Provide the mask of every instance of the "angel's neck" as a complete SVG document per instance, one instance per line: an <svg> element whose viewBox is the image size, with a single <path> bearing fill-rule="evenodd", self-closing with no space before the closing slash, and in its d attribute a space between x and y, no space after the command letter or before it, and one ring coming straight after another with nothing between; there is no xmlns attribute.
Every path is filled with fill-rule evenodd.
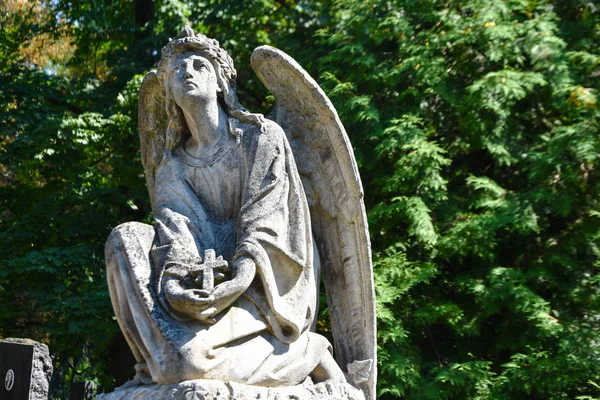
<svg viewBox="0 0 600 400"><path fill-rule="evenodd" d="M227 133L227 116L217 102L200 103L196 104L191 110L184 110L185 119L191 135L185 144L186 151L191 155L199 158L211 152L213 146L219 144L221 140Z"/></svg>

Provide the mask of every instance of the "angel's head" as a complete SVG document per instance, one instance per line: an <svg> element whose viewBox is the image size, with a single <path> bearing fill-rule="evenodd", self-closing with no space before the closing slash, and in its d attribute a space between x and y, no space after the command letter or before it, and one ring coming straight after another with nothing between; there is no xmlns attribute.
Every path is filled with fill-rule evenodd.
<svg viewBox="0 0 600 400"><path fill-rule="evenodd" d="M170 41L162 50L162 55L157 74L159 79L163 84L165 88L165 93L168 100L172 100L171 86L169 83L169 76L173 68L184 59L196 57L209 61L211 65L217 85L216 91L218 92L221 105L226 109L235 109L241 107L238 102L235 92L235 87L237 74L232 60L225 50L220 47L218 41L211 39L200 33L194 34L193 30L188 27L184 27L181 32L180 38Z"/></svg>
<svg viewBox="0 0 600 400"><path fill-rule="evenodd" d="M171 134L183 138L188 131L182 111L176 100L182 91L205 96L214 96L228 116L240 120L260 124L263 120L261 115L249 113L240 103L237 98L235 89L237 73L234 67L233 61L226 51L221 48L217 40L211 39L200 33L195 34L193 30L186 26L181 31L180 38L170 41L162 50L162 56L158 67L157 76L165 90L166 111L169 118L169 129ZM192 71L188 73L203 80L195 82L200 86L194 88L191 84L186 88L186 78L182 76L179 87L173 84L172 78L180 69ZM234 129L230 123L230 132L235 135ZM214 90L214 93L206 93L210 90Z"/></svg>

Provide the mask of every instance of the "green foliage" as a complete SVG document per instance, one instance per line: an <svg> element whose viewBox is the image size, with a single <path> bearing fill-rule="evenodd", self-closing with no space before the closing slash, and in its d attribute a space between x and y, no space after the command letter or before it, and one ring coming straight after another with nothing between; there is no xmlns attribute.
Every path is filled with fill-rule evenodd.
<svg viewBox="0 0 600 400"><path fill-rule="evenodd" d="M0 100L2 129L0 145L0 196L2 207L0 222L0 299L5 306L0 313L0 335L33 338L48 343L53 354L56 374L95 380L108 387L113 379L102 372L108 363L107 351L118 329L115 323L106 286L103 244L112 227L127 220L144 218L149 213L143 180L132 164L139 163L135 122L137 111L137 90L127 86L117 103L103 82L96 77L80 76L82 65L73 69L31 65L20 52L19 46L33 40L40 31L51 32L65 22L57 18L34 30L20 21L19 29L4 32L14 46L2 59ZM68 385L56 389L55 396L68 397ZM2 14L8 25L13 13Z"/></svg>
<svg viewBox="0 0 600 400"><path fill-rule="evenodd" d="M137 131L137 91L143 75L157 63L160 48L189 20L197 30L217 38L235 59L240 78L239 97L249 109L266 112L271 103L248 66L252 49L262 43L283 48L318 79L334 103L351 138L362 175L374 253L379 335L379 398L444 399L600 399L600 269L600 187L598 171L600 116L597 106L600 71L600 16L595 4L585 0L408 1L402 0L274 1L270 0L194 2L137 0L133 2L56 1L13 12L8 1L0 12L0 125L0 302L7 305L0 313L0 336L24 336L48 342L63 380L94 379L109 389L111 350L118 331L104 283L103 243L112 227L129 220L150 220L150 210L139 158ZM32 58L42 36L47 43L72 43L54 47L62 52ZM55 387L55 397L68 396L62 382Z"/></svg>
<svg viewBox="0 0 600 400"><path fill-rule="evenodd" d="M540 1L385 2L360 0L334 3L340 21L319 31L321 79L346 124L361 164L376 260L380 351L380 398L442 398L591 398L598 395L600 339L593 327L598 321L598 207L599 189L597 168L600 147L597 112L599 15L592 3Z"/></svg>

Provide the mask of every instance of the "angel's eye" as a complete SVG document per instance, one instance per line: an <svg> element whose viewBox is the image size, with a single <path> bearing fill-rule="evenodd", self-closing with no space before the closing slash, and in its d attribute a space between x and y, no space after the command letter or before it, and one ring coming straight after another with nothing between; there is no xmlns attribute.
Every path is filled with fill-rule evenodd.
<svg viewBox="0 0 600 400"><path fill-rule="evenodd" d="M199 71L200 70L207 67L206 66L205 63L198 59L195 59L193 65L194 69Z"/></svg>

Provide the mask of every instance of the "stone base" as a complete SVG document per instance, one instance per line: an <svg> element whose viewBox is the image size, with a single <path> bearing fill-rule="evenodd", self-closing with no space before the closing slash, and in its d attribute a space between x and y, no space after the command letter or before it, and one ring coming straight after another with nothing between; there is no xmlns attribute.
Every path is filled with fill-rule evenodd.
<svg viewBox="0 0 600 400"><path fill-rule="evenodd" d="M343 400L365 400L363 393L349 384L340 382L326 382L315 384L308 382L297 386L272 388L247 385L233 382L225 382L213 380L190 380L178 384L166 385L155 384L130 387L127 384L111 393L98 395L96 400L227 400Z"/></svg>

